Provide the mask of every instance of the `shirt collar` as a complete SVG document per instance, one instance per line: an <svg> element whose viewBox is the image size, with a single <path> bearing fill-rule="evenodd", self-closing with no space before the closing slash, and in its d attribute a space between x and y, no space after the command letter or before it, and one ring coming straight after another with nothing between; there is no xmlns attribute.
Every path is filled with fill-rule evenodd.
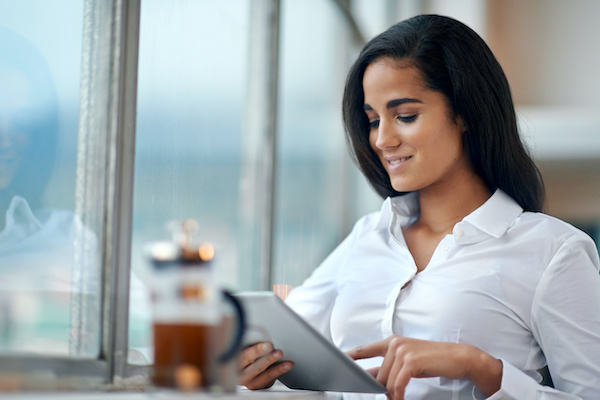
<svg viewBox="0 0 600 400"><path fill-rule="evenodd" d="M485 203L466 217L454 227L453 234L457 243L475 243L490 237L499 238L507 231L514 221L523 211L516 201L498 188ZM416 218L420 213L418 192L412 192L407 194L391 198L389 197L383 202L379 218L375 226L376 230L388 229L394 234L398 234L401 227L406 225Z"/></svg>
<svg viewBox="0 0 600 400"><path fill-rule="evenodd" d="M391 223L395 223L401 226L407 225L410 221L419 215L420 211L418 192L410 192L399 196L386 198L382 205L379 219L375 227L376 230L381 230L389 228Z"/></svg>
<svg viewBox="0 0 600 400"><path fill-rule="evenodd" d="M6 213L6 225L4 230L0 233L0 237L10 234L16 230L19 232L19 236L23 235L27 236L42 228L41 222L35 216L26 200L19 196L15 196L12 200L10 205Z"/></svg>
<svg viewBox="0 0 600 400"><path fill-rule="evenodd" d="M464 218L460 224L469 224L486 234L493 237L498 238L502 236L507 231L514 221L523 211L522 207L502 190L497 189L491 197L480 207Z"/></svg>

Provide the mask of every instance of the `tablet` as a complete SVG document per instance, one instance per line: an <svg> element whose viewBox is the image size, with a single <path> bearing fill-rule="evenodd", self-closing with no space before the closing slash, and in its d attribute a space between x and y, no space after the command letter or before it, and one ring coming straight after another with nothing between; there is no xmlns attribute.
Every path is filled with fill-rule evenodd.
<svg viewBox="0 0 600 400"><path fill-rule="evenodd" d="M291 370L278 378L283 384L292 389L344 392L371 393L386 393L386 389L352 359L340 350L311 326L283 302L279 297L269 292L244 292L235 295L241 302L247 315L247 338L246 343L254 343L262 341L270 341L276 349L280 349L283 353L282 361L292 361L295 365Z"/></svg>

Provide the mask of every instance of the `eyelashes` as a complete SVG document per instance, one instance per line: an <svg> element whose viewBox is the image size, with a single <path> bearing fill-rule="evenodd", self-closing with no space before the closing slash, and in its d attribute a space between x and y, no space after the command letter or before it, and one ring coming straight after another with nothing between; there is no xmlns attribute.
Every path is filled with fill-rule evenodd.
<svg viewBox="0 0 600 400"><path fill-rule="evenodd" d="M403 123L409 123L413 122L417 119L418 115L419 114L413 114L415 115L405 116L397 116L396 119L397 120ZM370 122L368 126L368 130L370 130L378 128L380 120L374 120Z"/></svg>
<svg viewBox="0 0 600 400"><path fill-rule="evenodd" d="M368 126L368 130L372 130L373 129L378 128L379 124L379 120L373 120L375 121L371 121Z"/></svg>
<svg viewBox="0 0 600 400"><path fill-rule="evenodd" d="M397 119L403 122L408 123L412 122L417 119L417 114L409 116L406 117L398 116Z"/></svg>

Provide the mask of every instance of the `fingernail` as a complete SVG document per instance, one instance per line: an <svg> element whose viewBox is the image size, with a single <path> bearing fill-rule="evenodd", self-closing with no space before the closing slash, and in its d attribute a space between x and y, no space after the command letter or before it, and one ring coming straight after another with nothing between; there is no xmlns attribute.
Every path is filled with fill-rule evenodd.
<svg viewBox="0 0 600 400"><path fill-rule="evenodd" d="M292 365L290 364L284 364L283 367L284 371L285 369L286 371L291 369L292 367Z"/></svg>
<svg viewBox="0 0 600 400"><path fill-rule="evenodd" d="M276 351L273 355L275 359L280 359L282 356L282 352L280 351Z"/></svg>
<svg viewBox="0 0 600 400"><path fill-rule="evenodd" d="M268 352L272 350L272 345L269 343L263 343L262 348L264 352Z"/></svg>

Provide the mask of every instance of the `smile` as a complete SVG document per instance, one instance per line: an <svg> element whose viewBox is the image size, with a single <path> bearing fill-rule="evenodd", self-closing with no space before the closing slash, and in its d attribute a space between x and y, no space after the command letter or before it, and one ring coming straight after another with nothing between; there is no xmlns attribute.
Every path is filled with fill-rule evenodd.
<svg viewBox="0 0 600 400"><path fill-rule="evenodd" d="M401 164L407 161L413 157L411 156L407 156L409 157L405 157L391 160L387 160L390 165L393 166Z"/></svg>

